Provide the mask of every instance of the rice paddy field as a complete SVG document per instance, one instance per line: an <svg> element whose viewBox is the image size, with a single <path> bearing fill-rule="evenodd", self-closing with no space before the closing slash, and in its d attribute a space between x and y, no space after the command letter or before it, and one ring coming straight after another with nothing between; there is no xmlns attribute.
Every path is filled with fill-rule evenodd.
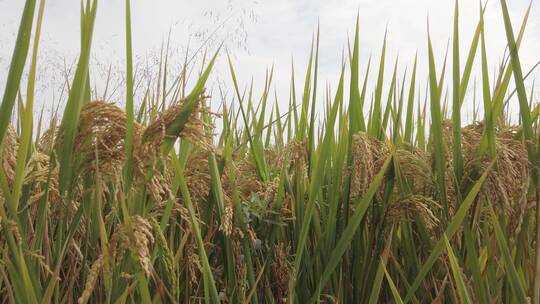
<svg viewBox="0 0 540 304"><path fill-rule="evenodd" d="M539 103L524 85L529 72L522 67L518 53L531 7L518 22L510 22L506 0L499 0L508 48L494 74L487 59L482 7L473 37L460 38L458 4L454 13L453 35L444 61L436 62L428 33L428 62L413 61L403 78L385 67L386 37L381 56L364 67L359 65L359 29L357 25L341 63L341 80L318 95L318 35L313 42L307 70L293 72L287 107L271 98L273 73L268 72L262 93L237 82L234 64L224 49L207 50L198 67L197 82L188 86L185 73L171 80L162 72L140 100L133 94L134 87L130 1L126 0L126 66L125 101L121 105L94 97L89 66L98 0L81 2L81 49L65 103L51 119L34 115L35 87L44 0L26 0L0 108L0 303L540 303L540 184L538 166L540 152ZM223 103L217 111L210 109L207 82L218 54L221 60L228 60L235 103ZM466 92L473 90L477 97L472 124L464 124L461 115ZM377 74L373 91L366 86L371 70ZM508 111L510 103L520 108L513 118ZM468 53L460 53L460 43L468 42ZM424 80L416 75L422 69L429 77ZM21 82L24 70L28 70L28 81ZM471 74L479 80L473 89Z"/></svg>

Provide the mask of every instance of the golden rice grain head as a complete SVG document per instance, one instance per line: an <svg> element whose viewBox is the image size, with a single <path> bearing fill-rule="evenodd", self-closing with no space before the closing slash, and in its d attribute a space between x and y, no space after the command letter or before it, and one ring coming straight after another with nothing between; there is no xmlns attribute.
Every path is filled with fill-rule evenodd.
<svg viewBox="0 0 540 304"><path fill-rule="evenodd" d="M181 100L169 106L170 107L156 116L158 117L149 124L142 135L142 145L140 150L141 156L144 160L146 154L155 157L159 155L161 151L161 146L167 137L174 138L178 136L188 140L196 145L206 149L212 149L211 140L213 126L202 121L201 114L212 114L207 107L202 104L207 97L201 96L197 102L195 107L188 118L186 123L181 130L179 134L167 135L167 131L182 111L185 100Z"/></svg>
<svg viewBox="0 0 540 304"><path fill-rule="evenodd" d="M144 186L149 192L150 196L154 202L160 206L168 200L173 198L174 196L172 192L172 184L173 176L170 171L166 170L164 173L154 170L155 173L152 176L148 181L144 182L144 176L139 176L136 184L141 185L141 183L145 183Z"/></svg>
<svg viewBox="0 0 540 304"><path fill-rule="evenodd" d="M452 215L456 209L457 205L457 189L458 187L454 172L453 161L453 128L451 120L444 120L443 123L442 134L443 144L443 148L445 160L445 178L446 192L449 209L450 214ZM431 157L430 165L433 161L435 157ZM430 142L430 145L433 146L433 142Z"/></svg>
<svg viewBox="0 0 540 304"><path fill-rule="evenodd" d="M51 121L48 129L42 134L40 138L37 146L37 150L41 152L46 154L50 154L55 145L55 141L59 131L57 118L55 116Z"/></svg>
<svg viewBox="0 0 540 304"><path fill-rule="evenodd" d="M285 149L282 147L278 147L277 145L273 145L275 146L268 147L264 149L265 160L266 160L268 164L272 164L272 168L280 168L283 166L284 156Z"/></svg>
<svg viewBox="0 0 540 304"><path fill-rule="evenodd" d="M142 135L142 143L141 148L143 149L138 153L144 153L140 155L143 159L152 155L159 155L160 153L161 145L166 138L167 137L166 132L180 112L182 106L178 104L176 105L172 105L165 111L158 114L157 118L150 123L145 129Z"/></svg>
<svg viewBox="0 0 540 304"><path fill-rule="evenodd" d="M18 225L14 220L8 219L4 219L4 226L5 226L7 230L11 231L17 243L17 244L22 245L23 241L23 235L22 235Z"/></svg>
<svg viewBox="0 0 540 304"><path fill-rule="evenodd" d="M527 195L530 183L530 174L531 168L524 143L520 140L516 139L516 133L511 129L497 130L496 137L496 156L495 165L488 175L479 195L480 200L491 203L504 212L509 222L509 228L516 231L519 231L527 205ZM482 125L472 125L464 128L464 143L465 157L464 182L471 182L479 177L489 166L492 160L487 154L482 159L478 159L475 154L478 147L478 142L472 142L481 136L482 129Z"/></svg>
<svg viewBox="0 0 540 304"><path fill-rule="evenodd" d="M266 202L270 205L274 205L276 199L276 195L278 191L279 183L279 178L277 175L275 178L270 180L266 181L263 183L264 187L263 192L259 193L259 197L260 197Z"/></svg>
<svg viewBox="0 0 540 304"><path fill-rule="evenodd" d="M226 236L230 237L232 233L233 227L233 210L232 206L229 204L225 206L223 215L221 219L220 229Z"/></svg>
<svg viewBox="0 0 540 304"><path fill-rule="evenodd" d="M509 219L509 228L518 231L527 207L527 195L530 182L530 174L531 168L524 143L517 136L516 129L511 127L502 127L498 126L496 130L496 166L492 168L479 194L479 199L484 202L488 202L504 212ZM483 123L475 123L461 128L461 137L464 162L464 169L460 191L464 190L478 179L485 171L492 161L487 152L482 158L478 158L479 145L483 135L484 127ZM445 155L447 160L446 177L448 195L451 208L455 208L457 188L454 177L451 152L453 143L452 138L452 128L450 122L445 122L443 136L447 145Z"/></svg>
<svg viewBox="0 0 540 304"><path fill-rule="evenodd" d="M218 116L218 114L211 112L209 108L199 103L199 105L191 114L185 126L180 133L180 137L191 142L191 143L208 151L216 151L216 148L212 145L213 131L215 127L213 123L205 121L203 117L208 115L211 116Z"/></svg>
<svg viewBox="0 0 540 304"><path fill-rule="evenodd" d="M78 302L79 304L83 304L87 303L91 296L94 290L101 271L103 267L104 260L102 254L92 265L86 279L85 288L81 296L79 297Z"/></svg>
<svg viewBox="0 0 540 304"><path fill-rule="evenodd" d="M405 191L417 194L430 195L434 188L434 181L432 171L430 164L430 159L427 153L416 148L411 147L408 149L397 149L394 154L397 161L398 170L401 178L401 185L398 182L398 186L403 186L407 189L400 189L396 188L396 191Z"/></svg>
<svg viewBox="0 0 540 304"><path fill-rule="evenodd" d="M7 178L9 186L11 186L13 182L15 176L16 156L17 151L18 147L18 140L16 132L14 128L9 124L3 141L1 144L2 152L1 150L2 167Z"/></svg>
<svg viewBox="0 0 540 304"><path fill-rule="evenodd" d="M81 174L99 172L100 176L111 177L117 176L120 173L125 157L124 141L126 132L126 116L123 110L113 104L102 101L94 101L85 105L81 111L79 123L74 143L74 151L78 158ZM62 138L57 140L61 142Z"/></svg>
<svg viewBox="0 0 540 304"><path fill-rule="evenodd" d="M113 239L119 243L119 247L116 253L121 259L127 249L131 252L136 255L141 268L147 275L150 275L152 268L150 249L150 245L154 242L154 237L152 231L152 226L150 220L138 215L131 216L131 220L129 224L120 224L113 236Z"/></svg>
<svg viewBox="0 0 540 304"><path fill-rule="evenodd" d="M148 191L149 195L157 205L159 208L162 203L174 197L172 190L172 184L174 175L173 168L170 164L170 157L164 157L160 154L145 153L141 152L146 148L140 148L148 145L141 144L135 146L134 156L135 170L134 169L135 182L134 186L138 188L145 187Z"/></svg>
<svg viewBox="0 0 540 304"><path fill-rule="evenodd" d="M206 200L210 192L211 186L211 178L209 170L208 152L198 148L196 148L188 156L184 170L184 175L189 192L194 203L201 203Z"/></svg>
<svg viewBox="0 0 540 304"><path fill-rule="evenodd" d="M451 120L445 120L443 123L443 134L444 154L446 162L445 173L445 178L447 197L450 213L452 215L457 208L457 195L458 191L462 192L466 186L467 182L471 182L467 178L468 167L472 167L476 160L475 160L479 142L482 136L482 124L476 123L461 128L461 145L464 164L464 175L462 178L462 182L459 186L454 173L453 156L453 128Z"/></svg>
<svg viewBox="0 0 540 304"><path fill-rule="evenodd" d="M243 257L243 252L240 239L233 239L232 243L235 268L235 272L237 276L237 280L238 286L237 286L239 298L240 303L245 303L245 296L248 289L246 284L247 280L246 281L247 273L247 269L245 261ZM239 230L241 229L236 229Z"/></svg>
<svg viewBox="0 0 540 304"><path fill-rule="evenodd" d="M187 250L187 267L189 275L190 281L193 287L198 287L200 282L201 272L202 274L202 268L199 257L194 246L189 246Z"/></svg>
<svg viewBox="0 0 540 304"><path fill-rule="evenodd" d="M294 198L288 191L284 193L284 197L281 201L281 203L279 211L279 220L282 222L291 221L293 217L292 211L293 207L293 202ZM273 208L274 210L276 206L274 204ZM275 200L275 203L277 203L277 200Z"/></svg>
<svg viewBox="0 0 540 304"><path fill-rule="evenodd" d="M387 220L391 223L399 223L404 220L411 222L413 222L415 215L422 220L428 230L433 231L440 222L434 212L441 207L432 198L421 195L408 195L394 202L388 207L387 216Z"/></svg>
<svg viewBox="0 0 540 304"><path fill-rule="evenodd" d="M226 165L231 167L225 170L222 177L222 185L224 190L224 194L228 197L233 197L233 187L235 187L239 194L241 201L249 201L252 195L253 194L262 195L265 190L264 185L259 178L253 161L241 158L242 159L233 160ZM234 172L236 179L235 183L232 181L229 170Z"/></svg>
<svg viewBox="0 0 540 304"><path fill-rule="evenodd" d="M286 146L279 149L277 147L270 152L270 156L267 158L270 163L275 164L274 168L281 169L284 165L287 169L286 174L299 176L302 180L307 175L308 165L308 153L307 142L304 140L293 139L284 145Z"/></svg>
<svg viewBox="0 0 540 304"><path fill-rule="evenodd" d="M388 155L388 149L384 142L369 137L364 133L358 133L353 136L351 148L352 158L352 164L350 168L351 174L351 196L353 199L364 195L374 177L380 170L384 161Z"/></svg>
<svg viewBox="0 0 540 304"><path fill-rule="evenodd" d="M152 232L152 228L149 220L137 215L137 216L132 217L133 231L133 238L132 249L138 257L141 267L147 275L150 275L152 266L151 260L150 247L149 247L154 241L154 237Z"/></svg>
<svg viewBox="0 0 540 304"><path fill-rule="evenodd" d="M274 255L274 260L272 264L272 269L274 276L275 280L274 289L274 298L277 299L277 303L286 303L288 292L288 286L289 280L291 273L291 267L290 263L287 258L289 256L283 243L279 243L275 248Z"/></svg>
<svg viewBox="0 0 540 304"><path fill-rule="evenodd" d="M48 193L47 201L50 203L56 203L61 200L59 191L58 172L58 166L54 165L51 167L49 155L36 151L31 155L26 168L24 182L25 185L30 185L32 188L30 196L29 203L31 205L39 201L46 192Z"/></svg>
<svg viewBox="0 0 540 304"><path fill-rule="evenodd" d="M180 222L184 224L184 229L185 233L192 233L193 229L190 216L189 214L189 210L181 204L176 204L181 220Z"/></svg>
<svg viewBox="0 0 540 304"><path fill-rule="evenodd" d="M528 156L524 141L516 140L516 132L512 129L499 131L498 141L500 141L505 148L500 150L498 157L499 158L498 165L499 171L503 178L503 182L507 187L507 189L512 189L509 194L514 205L511 212L510 221L510 228L514 230L516 235L519 234L524 217L527 212L528 204L527 196L531 182L531 164L528 159Z"/></svg>
<svg viewBox="0 0 540 304"><path fill-rule="evenodd" d="M171 136L166 133L168 128L172 125L182 109L182 101L172 105L165 111L157 115L157 118L141 133L140 142L135 145L134 150L134 157L136 165L135 175L139 185L144 184L148 189L153 199L157 202L162 202L172 197L172 179L173 171L166 169L170 166L157 166L160 162L165 163L168 161L162 154L161 146L167 137L174 138L179 136L194 143L198 147L197 149L203 151L214 150L211 144L211 135L206 133L214 127L204 124L199 118L201 114L207 110L201 106L203 98L200 99L197 106L188 119L187 123L178 135ZM206 199L210 184L209 180L208 167L197 163L199 161L207 162L207 154L198 152L196 155L190 157L196 158L196 162L188 161L185 170L187 183L194 200L199 200ZM150 181L147 180L148 172L152 172ZM196 130L201 130L198 134ZM167 170L171 172L163 172Z"/></svg>

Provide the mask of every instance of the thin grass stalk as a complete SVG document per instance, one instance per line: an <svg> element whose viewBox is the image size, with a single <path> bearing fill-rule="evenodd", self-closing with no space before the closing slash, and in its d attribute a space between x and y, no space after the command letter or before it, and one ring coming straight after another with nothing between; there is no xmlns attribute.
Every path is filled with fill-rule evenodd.
<svg viewBox="0 0 540 304"><path fill-rule="evenodd" d="M429 83L431 100L430 105L432 124L430 137L433 137L433 151L434 157L436 178L438 197L444 208L444 217L447 219L449 215L449 209L446 192L446 185L444 148L442 140L442 123L440 103L440 84L437 84L433 51L430 37L428 37L429 69Z"/></svg>
<svg viewBox="0 0 540 304"><path fill-rule="evenodd" d="M382 98L382 93L384 81L385 56L386 52L386 44L387 32L385 32L380 62L379 67L378 77L376 86L374 103L373 104L373 108L372 117L369 124L371 129L368 129L368 133L378 139L382 139L384 130L382 128L382 104L381 106Z"/></svg>
<svg viewBox="0 0 540 304"><path fill-rule="evenodd" d="M312 162L313 162L311 158L315 149L315 114L316 110L315 105L316 105L317 89L317 82L318 70L319 62L318 64L319 56L319 44L320 32L318 27L316 37L314 66L313 81L312 97L310 113L309 131L308 136L309 154L308 152L309 158L309 163L308 172L310 172Z"/></svg>
<svg viewBox="0 0 540 304"><path fill-rule="evenodd" d="M134 127L134 114L133 81L132 35L131 26L131 0L126 0L125 4L126 34L126 126L125 149L125 155L126 159L124 169L124 180L125 186L124 191L127 192L131 187L133 171L133 149Z"/></svg>
<svg viewBox="0 0 540 304"><path fill-rule="evenodd" d="M452 119L453 131L453 157L454 173L456 180L456 184L460 185L463 172L463 161L461 139L461 118L460 111L461 113L460 88L460 66L459 43L459 4L458 0L455 0L454 25L453 48L453 90L452 94L453 98Z"/></svg>

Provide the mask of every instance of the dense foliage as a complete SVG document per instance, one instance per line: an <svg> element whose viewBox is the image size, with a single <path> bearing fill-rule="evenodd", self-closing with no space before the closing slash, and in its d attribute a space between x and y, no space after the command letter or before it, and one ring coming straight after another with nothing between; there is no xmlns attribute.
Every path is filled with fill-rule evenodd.
<svg viewBox="0 0 540 304"><path fill-rule="evenodd" d="M0 173L0 303L127 303L220 303L376 303L380 302L415 303L540 303L540 245L537 227L540 193L537 167L540 150L537 126L539 109L527 92L518 53L529 13L528 9L515 37L505 0L500 0L509 49L494 78L488 74L482 10L464 66L460 67L457 0L451 58L437 67L429 37L428 42L427 83L417 83L417 61L402 79L395 73L385 78L385 37L375 90L370 95L367 86L370 64L362 76L359 69L358 25L337 87L317 96L318 38L314 41L301 94L292 76L289 104L271 101L272 73L268 73L260 100L255 100L251 85L243 89L236 79L233 62L228 58L236 101L220 106L220 113L211 112L205 86L219 51L205 63L193 88L186 94L186 72L172 80L160 71L158 84L149 84L143 100L134 100L131 36L130 0L126 0L126 108L92 98L89 65L97 0L85 2L81 10L81 51L63 114L51 118L47 126L33 116L34 91L41 25L46 1L27 0L0 109L1 168ZM473 124L463 126L460 114L476 59L480 61L482 118L475 111ZM520 102L520 124L511 126L507 106L510 101ZM25 65L29 68L27 88L20 87ZM325 105L319 122L316 118L316 103ZM417 86L429 89L425 96L418 96ZM452 78L444 82L445 69L452 69ZM13 113L19 113L17 123L11 123ZM347 81L351 92L343 92Z"/></svg>

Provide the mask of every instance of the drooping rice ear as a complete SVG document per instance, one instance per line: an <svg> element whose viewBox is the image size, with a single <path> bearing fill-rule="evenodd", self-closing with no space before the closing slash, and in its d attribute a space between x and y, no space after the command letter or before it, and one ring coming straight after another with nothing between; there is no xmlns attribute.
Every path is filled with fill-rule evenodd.
<svg viewBox="0 0 540 304"><path fill-rule="evenodd" d="M125 158L125 149L124 144L126 128L126 116L123 110L113 104L102 101L93 101L85 105L81 111L80 118L74 145L74 151L77 158L78 173L83 174L99 172L101 176L112 178L116 177L120 174ZM134 142L140 142L140 126L136 123L134 138ZM56 145L61 144L63 138L59 137L56 141Z"/></svg>
<svg viewBox="0 0 540 304"><path fill-rule="evenodd" d="M363 196L366 192L375 175L379 172L381 167L389 152L385 143L376 139L370 138L364 132L353 135L351 150L353 158L352 164L350 169L352 178L351 181L351 198Z"/></svg>
<svg viewBox="0 0 540 304"><path fill-rule="evenodd" d="M306 141L293 140L286 144L284 148L284 152L281 157L277 162L281 164L285 158L288 160L287 166L294 165L298 165L298 168L302 168L307 169L308 148Z"/></svg>
<svg viewBox="0 0 540 304"><path fill-rule="evenodd" d="M531 167L527 157L527 152L525 146L521 140L516 139L516 131L510 128L496 130L496 168L490 172L479 194L479 199L487 203L496 205L498 210L502 210L508 219L508 228L518 234L527 206L527 195L530 183L530 175ZM464 190L482 174L492 161L488 154L478 157L479 145L484 127L482 123L475 123L462 128L462 144L464 163L464 170L460 190ZM455 182L451 187L449 193L455 193ZM453 171L451 165L447 167L449 174Z"/></svg>
<svg viewBox="0 0 540 304"><path fill-rule="evenodd" d="M497 140L499 144L498 157L498 170L502 179L503 186L505 185L510 198L513 204L509 223L510 229L514 230L515 235L519 234L524 217L526 213L528 202L527 198L529 187L531 183L531 165L529 161L525 144L519 140L516 140L515 130L507 130L498 133Z"/></svg>
<svg viewBox="0 0 540 304"><path fill-rule="evenodd" d="M121 261L123 255L126 251L130 251L136 256L142 270L148 275L152 272L152 267L150 249L151 244L154 243L154 237L152 231L152 226L151 222L153 219L146 218L139 215L131 216L131 221L128 223L124 223L117 226L117 229L114 233L112 238L115 239L115 244L119 244L119 248L115 248L115 249Z"/></svg>
<svg viewBox="0 0 540 304"><path fill-rule="evenodd" d="M219 229L219 230L223 232L224 234L225 235L230 237L232 235L233 227L233 213L234 215L232 204L228 203L224 208L224 212L222 216L220 221L221 223Z"/></svg>
<svg viewBox="0 0 540 304"><path fill-rule="evenodd" d="M190 140L197 144L204 141L208 138L207 129L208 125L204 123L201 117L202 113L209 114L209 110L202 104L207 97L202 95L195 100L193 104L187 104L187 100L182 100L173 104L166 110L158 115L157 119L150 123L142 135L142 144L156 153L159 153L162 145L166 139L175 139L179 136Z"/></svg>
<svg viewBox="0 0 540 304"><path fill-rule="evenodd" d="M78 131L75 140L74 149L80 159L82 172L94 172L98 170L102 176L116 176L120 171L125 159L125 155L124 142L126 130L126 116L123 110L113 104L100 101L95 101L85 105L82 110L79 122Z"/></svg>
<svg viewBox="0 0 540 304"><path fill-rule="evenodd" d="M56 117L51 120L51 122L49 128L42 134L37 145L37 149L41 152L46 154L50 154L54 148L56 137L58 134L57 118Z"/></svg>
<svg viewBox="0 0 540 304"><path fill-rule="evenodd" d="M239 160L229 162L235 172L236 178L236 185L232 184L228 170L225 170L222 178L222 183L224 190L224 194L229 197L232 197L233 187L236 187L242 201L249 201L253 193L257 194L260 199L264 199L263 194L265 190L265 186L261 181L257 173L255 164L251 160L245 159L237 159Z"/></svg>
<svg viewBox="0 0 540 304"><path fill-rule="evenodd" d="M398 182L398 187L401 186L406 187L406 189L394 189L402 193L407 193L427 195L431 195L434 189L434 179L432 169L430 165L430 160L429 155L425 152L413 147L409 147L409 149L396 149L395 156L401 177L402 186Z"/></svg>
<svg viewBox="0 0 540 304"><path fill-rule="evenodd" d="M88 302L97 284L98 279L103 267L104 263L103 255L100 255L98 259L93 263L90 269L89 273L86 278L85 287L81 295L78 300L78 303L83 304Z"/></svg>
<svg viewBox="0 0 540 304"><path fill-rule="evenodd" d="M185 179L193 202L200 203L206 200L210 192L211 184L211 179L208 161L208 152L196 148L189 154L184 171Z"/></svg>
<svg viewBox="0 0 540 304"><path fill-rule="evenodd" d="M29 185L33 188L30 193L29 205L38 202L47 190L48 194L47 200L49 204L53 204L61 200L59 191L58 174L58 167L50 164L51 159L47 154L40 152L34 152L31 156L27 165L24 182L25 185Z"/></svg>
<svg viewBox="0 0 540 304"><path fill-rule="evenodd" d="M146 153L151 152L154 154L159 155L162 144L167 136L167 130L173 122L181 109L181 105L171 105L168 109L158 115L156 119L149 124L145 129L142 135L141 146L141 151L137 151L140 153ZM143 158L144 158L144 155L139 155Z"/></svg>
<svg viewBox="0 0 540 304"><path fill-rule="evenodd" d="M290 276L292 272L292 262L288 260L289 255L285 246L283 243L279 243L275 248L274 255L274 259L272 265L271 264L273 274L277 284L274 284L274 293L279 300L287 298L288 288L288 284Z"/></svg>
<svg viewBox="0 0 540 304"><path fill-rule="evenodd" d="M452 149L453 151L453 127L451 121L445 120L443 123L443 143L445 147L444 151L446 162L446 170L445 175L447 198L450 214L453 214L457 207L458 193L467 189L469 183L473 182L483 173L474 171L480 175L468 176L466 172L464 172L461 180L461 184L458 185L454 172ZM461 139L464 167L464 171L472 173L471 169L478 160L477 156L479 144L482 134L482 127L481 123L475 123L461 128ZM486 167L489 163L486 158Z"/></svg>
<svg viewBox="0 0 540 304"><path fill-rule="evenodd" d="M527 151L523 142L514 138L516 134L512 129L496 132L496 170L493 170L488 177L480 194L480 198L484 199L497 206L499 210L503 210L508 221L508 228L514 232L519 233L527 205L527 195L529 190L531 166L527 156ZM485 157L484 159L473 162L472 170L483 170L487 165L489 158Z"/></svg>
<svg viewBox="0 0 540 304"><path fill-rule="evenodd" d="M139 182L144 182L149 189L150 194L158 203L171 197L172 179L163 167L157 165L161 162L166 162L167 155L163 155L163 148L180 137L191 142L202 150L215 152L215 148L212 144L212 135L213 125L205 122L204 117L212 114L203 104L207 96L201 95L194 99L185 99L171 105L168 109L157 115L156 119L149 124L144 131L140 130L140 140L134 143L134 157L136 169L135 173ZM205 193L209 191L208 184L202 179L200 184L193 182L191 190L198 191L197 195L206 198ZM191 171L196 175L202 172L196 168L185 168L185 173L189 175Z"/></svg>
<svg viewBox="0 0 540 304"><path fill-rule="evenodd" d="M205 102L203 99L199 106L193 111L188 120L185 126L180 133L180 137L207 151L217 152L215 147L212 143L213 131L215 127L211 121L210 116L218 116L218 114L211 112L209 108L201 103Z"/></svg>
<svg viewBox="0 0 540 304"><path fill-rule="evenodd" d="M436 210L441 208L432 198L421 195L409 195L404 197L403 197L396 201L391 203L387 211L387 219L388 223L399 223L404 220L411 222L414 221L414 215L417 215L419 219L421 219L428 230L433 231L437 226L439 222L438 218L435 215Z"/></svg>
<svg viewBox="0 0 540 304"><path fill-rule="evenodd" d="M449 210L450 215L453 215L455 210L457 209L457 199L458 187L456 178L454 173L453 156L453 126L451 120L444 120L443 123L442 133L444 153L446 162L445 167L445 177L446 193ZM430 160L430 164L432 163ZM462 146L463 148L463 141Z"/></svg>
<svg viewBox="0 0 540 304"><path fill-rule="evenodd" d="M7 129L6 135L3 141L0 146L2 149L1 151L2 167L7 178L9 186L11 186L13 182L15 175L16 157L18 146L18 140L16 132L14 128L10 124Z"/></svg>
<svg viewBox="0 0 540 304"><path fill-rule="evenodd" d="M282 147L274 146L270 146L272 147L268 147L264 148L264 151L265 159L269 164L273 164L274 169L275 168L281 168L284 164L284 157L285 149Z"/></svg>

